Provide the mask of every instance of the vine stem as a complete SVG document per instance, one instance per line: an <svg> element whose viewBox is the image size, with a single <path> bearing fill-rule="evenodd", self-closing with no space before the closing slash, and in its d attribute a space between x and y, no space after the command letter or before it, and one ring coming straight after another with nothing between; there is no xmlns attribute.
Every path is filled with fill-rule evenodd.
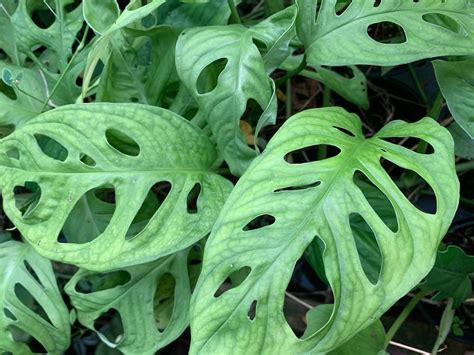
<svg viewBox="0 0 474 355"><path fill-rule="evenodd" d="M406 320L415 307L421 300L425 296L430 292L422 290L415 295L405 307L394 322L389 329L386 334L384 345L384 350L386 350L390 342L401 326Z"/></svg>
<svg viewBox="0 0 474 355"><path fill-rule="evenodd" d="M231 18L233 23L242 24L237 8L235 4L234 0L228 0L228 4L230 8L231 12Z"/></svg>
<svg viewBox="0 0 474 355"><path fill-rule="evenodd" d="M432 350L431 354L433 355L438 353L440 347L444 342L449 334L454 317L455 311L452 306L453 306L453 298L449 298L446 306L443 312L440 323L439 329L438 336Z"/></svg>
<svg viewBox="0 0 474 355"><path fill-rule="evenodd" d="M467 171L472 170L474 169L474 160L470 161L462 163L456 165L456 171L459 173Z"/></svg>
<svg viewBox="0 0 474 355"><path fill-rule="evenodd" d="M69 70L78 54L84 47L88 32L89 28L90 27L86 26L83 37L76 50L67 65L64 70L61 74L59 78L56 82L47 98L44 102L42 106L41 111L42 112L46 107L57 90L60 84Z"/></svg>

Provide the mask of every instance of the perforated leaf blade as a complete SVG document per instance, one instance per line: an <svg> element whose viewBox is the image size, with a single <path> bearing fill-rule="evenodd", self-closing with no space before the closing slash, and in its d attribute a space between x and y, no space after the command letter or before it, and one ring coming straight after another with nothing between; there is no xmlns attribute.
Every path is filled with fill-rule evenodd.
<svg viewBox="0 0 474 355"><path fill-rule="evenodd" d="M380 316L424 277L433 265L437 246L450 224L458 203L459 185L454 168L452 139L447 131L429 117L412 124L394 120L371 138L364 139L359 118L338 107L305 111L290 118L271 140L263 154L255 160L233 190L214 227L205 249L203 270L193 298L191 311L192 353L217 353L234 348L236 353L297 353L301 352L324 353L336 348ZM285 292L295 264L316 235L325 245L323 256L326 275L334 293L335 307L331 318L325 325L302 340L294 335L282 312ZM398 188L379 162L382 157L404 168L416 171L434 190L437 203L437 214L428 214L416 208ZM378 281L371 283L363 270L349 222L354 213L364 219L374 233L383 261ZM397 217L399 229L394 232L380 219L353 180L356 171L360 171L390 200ZM295 164L286 159L288 153L307 147L322 144L333 145L341 151L338 155L319 161L310 156L311 162ZM423 139L434 147L434 154L421 154L389 142L383 138L412 136ZM241 284L219 296L214 295L231 273L244 268L251 271ZM267 219L255 230L253 221L263 216ZM255 316L251 320L247 313L256 300Z"/></svg>
<svg viewBox="0 0 474 355"><path fill-rule="evenodd" d="M154 353L178 337L188 325L189 317L188 311L191 294L187 268L188 249L150 263L118 270L107 274L98 274L82 269L69 281L65 288L77 313L78 320L85 326L90 329L98 332L99 336L108 344L127 354L145 354ZM117 334L116 339L109 339L95 326L96 320L112 309L116 311L122 325L122 334ZM81 290L81 284L89 285L95 278L97 282L91 290ZM167 307L169 302L171 309Z"/></svg>
<svg viewBox="0 0 474 355"><path fill-rule="evenodd" d="M438 60L433 61L436 77L442 93L447 102L449 109L459 126L463 128L470 138L474 140L474 58L469 60L454 62L450 62Z"/></svg>
<svg viewBox="0 0 474 355"><path fill-rule="evenodd" d="M348 65L353 64L396 65L431 57L450 55L466 55L474 53L474 2L466 0L458 0L446 1L442 0L422 1L384 0L377 2L370 0L352 1L342 14L337 15L335 6L338 0L324 0L315 21L316 0L299 0L300 11L299 32L305 44L308 63L318 65ZM369 36L368 31L369 26L384 22L388 22L403 29L405 41L401 43L389 43L389 38L374 39Z"/></svg>
<svg viewBox="0 0 474 355"><path fill-rule="evenodd" d="M0 301L0 351L16 354L31 354L30 348L24 343L14 338L13 333L27 335L36 339L49 353L58 354L68 348L70 340L70 329L68 311L60 295L51 264L48 260L40 256L27 244L15 241L8 241L0 244L0 290L1 294ZM28 337L23 340L28 341Z"/></svg>
<svg viewBox="0 0 474 355"><path fill-rule="evenodd" d="M248 146L244 136L240 129L240 121L247 109L248 100L254 100L259 107L262 113L258 119L257 132L264 126L274 122L277 108L274 84L267 72L284 59L295 21L295 8L291 7L251 28L238 25L193 28L182 32L176 47L176 65L179 76L199 105L216 140L220 153L227 162L234 175L241 175L257 155L256 150ZM219 61L223 68L219 75L215 86L200 90L198 79L206 75L207 70ZM266 48L262 54L253 39L259 40Z"/></svg>
<svg viewBox="0 0 474 355"><path fill-rule="evenodd" d="M74 264L93 270L102 270L146 262L185 248L208 233L232 185L212 170L216 155L213 144L200 130L181 117L166 110L137 104L90 104L65 106L40 115L0 142L0 181L4 202L4 210L10 219L39 253L51 259ZM106 212L114 211L109 223L89 238L86 243L64 238L60 232L71 213L75 213L80 200L91 193L109 207ZM33 193L27 204L20 202L21 194L15 192L21 187ZM46 138L57 151L49 151L39 145L38 137ZM152 198L151 210L146 200ZM81 217L79 213L71 218ZM142 228L136 227L142 222Z"/></svg>

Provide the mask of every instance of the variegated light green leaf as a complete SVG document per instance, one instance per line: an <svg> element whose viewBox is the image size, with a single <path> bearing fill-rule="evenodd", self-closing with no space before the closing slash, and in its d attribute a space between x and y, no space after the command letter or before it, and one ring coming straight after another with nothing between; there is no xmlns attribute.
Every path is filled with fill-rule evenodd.
<svg viewBox="0 0 474 355"><path fill-rule="evenodd" d="M379 2L368 0L352 1L342 14L336 15L336 0L323 0L315 22L316 0L297 0L300 9L298 26L299 34L305 45L308 63L315 65L338 65L367 64L388 66L406 63L425 58L447 55L463 55L474 54L474 3L469 0L441 0L421 1L383 0ZM402 43L382 43L370 37L367 31L370 26L383 22L390 22L401 27L405 32L406 41Z"/></svg>
<svg viewBox="0 0 474 355"><path fill-rule="evenodd" d="M50 262L36 253L28 244L15 241L8 241L0 244L0 311L0 349L1 353L8 352L16 355L31 354L29 347L25 344L32 336L51 354L60 354L68 348L70 340L70 328L68 311L61 297Z"/></svg>
<svg viewBox="0 0 474 355"><path fill-rule="evenodd" d="M180 77L194 97L205 114L206 119L216 139L221 154L229 165L232 172L237 175L241 175L258 152L248 146L239 125L249 100L254 100L263 112L257 125L257 133L264 126L273 122L276 117L276 101L274 85L268 74L278 61L283 61L287 55L288 45L295 19L295 8L291 7L250 29L239 25L197 28L183 31L178 41L176 49L176 66ZM215 87L201 89L198 79L203 72L211 70L213 65L221 70ZM267 47L262 55L254 42L255 38Z"/></svg>
<svg viewBox="0 0 474 355"><path fill-rule="evenodd" d="M90 104L65 106L40 115L0 142L0 186L2 190L4 209L9 218L39 253L51 259L74 264L92 270L103 270L151 261L187 247L208 233L231 187L230 183L211 170L217 156L213 144L201 131L179 116L163 109L135 104ZM100 222L85 242L78 237L59 234L69 219L84 215L82 205L91 199L100 199L102 203L88 204L94 215L104 209L112 216L108 223ZM82 220L86 229L93 219L89 218ZM20 187L31 192L22 195Z"/></svg>
<svg viewBox="0 0 474 355"><path fill-rule="evenodd" d="M449 109L459 126L463 128L466 133L474 140L474 58L469 60L448 62L439 60L433 61L436 77L442 93L447 102Z"/></svg>
<svg viewBox="0 0 474 355"><path fill-rule="evenodd" d="M394 120L369 139L364 138L359 118L338 107L305 111L290 118L271 140L263 154L255 160L233 190L214 227L205 249L203 270L193 298L191 311L192 353L215 354L232 350L235 354L260 353L324 353L333 350L369 325L419 282L433 266L437 247L453 218L458 202L459 186L454 167L452 138L445 129L428 117L412 124ZM294 335L283 314L284 295L295 264L316 236L324 243L323 259L327 278L334 292L335 304L330 320L316 331L312 325L307 326L314 331L300 340ZM428 214L415 207L399 189L380 163L383 158L403 168L415 171L433 188L438 209L435 214ZM355 215L364 220L373 231L382 259L382 264L378 280L371 282L363 269L350 224L350 218ZM398 227L394 232L383 222L354 181L355 173L361 173L389 199L397 216ZM421 154L387 141L390 137L416 137L433 145L434 154ZM317 161L315 152L310 153L306 163L291 158L301 149L320 145L331 145L338 155ZM247 270L248 275L242 283L220 295L214 294L230 274L241 269ZM247 316L255 301L255 316Z"/></svg>
<svg viewBox="0 0 474 355"><path fill-rule="evenodd" d="M115 347L127 354L152 354L177 338L188 325L188 313L191 290L189 282L187 257L189 250L185 250L150 263L118 270L105 274L98 274L82 269L69 281L65 288L77 313L78 320L86 327L97 332L103 341L111 347ZM94 326L95 322L104 314L111 310L116 310L122 325L122 334L116 334L116 339L109 339Z"/></svg>

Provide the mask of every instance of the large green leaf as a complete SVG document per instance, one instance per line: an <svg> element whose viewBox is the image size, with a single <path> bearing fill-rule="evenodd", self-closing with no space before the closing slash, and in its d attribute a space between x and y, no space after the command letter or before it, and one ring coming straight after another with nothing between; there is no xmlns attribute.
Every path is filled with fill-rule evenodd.
<svg viewBox="0 0 474 355"><path fill-rule="evenodd" d="M241 118L246 111L248 100L254 100L263 112L257 125L257 131L267 124L274 122L277 108L274 84L267 74L279 61L283 61L289 53L288 47L291 31L294 26L296 10L292 7L275 15L252 28L248 28L239 25L197 28L183 31L178 41L176 49L176 64L179 76L198 103L216 139L220 152L229 165L232 172L240 176L258 153L248 146L239 125ZM219 75L216 86L200 90L198 79L207 73L217 61L224 61L219 64L222 70ZM265 44L264 54L260 52L254 41L255 39Z"/></svg>
<svg viewBox="0 0 474 355"><path fill-rule="evenodd" d="M412 124L394 120L369 139L364 139L359 118L338 107L305 111L290 118L271 140L263 154L255 160L233 190L214 226L205 250L203 270L194 295L191 309L192 353L220 353L233 349L234 353L324 353L336 348L379 317L423 278L434 264L437 247L455 213L459 197L459 186L454 167L453 143L449 133L432 119L426 118ZM295 264L315 237L320 238L325 246L323 257L326 275L334 293L335 305L331 318L322 328L300 340L293 334L282 312L285 292ZM399 189L381 164L381 158L417 173L434 189L437 203L437 214L428 214L415 207ZM378 281L372 283L364 272L349 220L355 215L363 219L373 231L382 259ZM397 218L398 228L394 232L383 222L354 181L355 173L362 174L390 200ZM416 137L433 145L434 154L420 154L386 140L393 137ZM301 163L296 152L301 149L320 145L329 145L340 150L338 155L319 161L314 150L304 151L311 162ZM247 278L239 285L219 296L214 294L230 274L241 269L249 271ZM255 301L257 306L254 320L246 316Z"/></svg>
<svg viewBox="0 0 474 355"><path fill-rule="evenodd" d="M31 353L29 347L21 341L27 342L33 336L50 354L59 354L68 348L70 340L70 328L68 311L60 295L51 264L48 260L40 256L27 244L15 241L8 241L0 244L0 290L1 294L0 303L0 351L21 355Z"/></svg>
<svg viewBox="0 0 474 355"><path fill-rule="evenodd" d="M436 290L437 292L433 299L440 300L451 297L454 301L452 306L455 308L459 307L465 300L472 295L472 284L470 277L474 272L474 256L467 255L461 248L454 246L450 246L445 250L439 251L437 257L435 265L432 270L427 276L421 287L427 290Z"/></svg>
<svg viewBox="0 0 474 355"><path fill-rule="evenodd" d="M348 65L352 64L395 65L406 63L425 58L447 55L466 55L474 53L474 2L463 0L443 0L421 1L386 0L376 3L372 0L353 1L341 15L336 14L336 0L323 0L315 22L316 0L297 0L300 9L298 25L299 34L305 44L308 63L316 65ZM370 37L367 31L369 26L388 21L399 26L404 30L406 41L402 43L383 43Z"/></svg>
<svg viewBox="0 0 474 355"><path fill-rule="evenodd" d="M103 270L150 261L187 247L208 233L231 187L230 183L211 170L216 158L214 146L203 133L181 117L166 110L137 104L89 104L66 106L50 111L35 118L0 142L0 184L4 200L4 210L15 225L38 251L48 258L78 265L91 270ZM71 219L82 216L81 206L91 193L104 202L113 206L114 212L107 226L90 235L86 245L75 237L64 240L60 232L72 212L79 213ZM27 204L18 202L20 194L16 191L22 186L33 193ZM150 194L161 194L154 198L151 210L148 204ZM136 234L136 223L144 223L144 229Z"/></svg>
<svg viewBox="0 0 474 355"><path fill-rule="evenodd" d="M437 80L439 84L441 91L447 102L449 109L457 123L464 129L471 139L474 139L474 59L463 61L449 62L437 60L432 62L435 70ZM474 46L474 40L472 45Z"/></svg>
<svg viewBox="0 0 474 355"><path fill-rule="evenodd" d="M188 325L188 313L190 297L190 288L187 267L188 249L150 263L118 270L107 274L98 274L82 269L69 281L65 288L77 313L78 320L87 328L97 331L103 341L127 354L150 354L155 352L177 338ZM117 339L109 339L94 325L100 317L112 309L118 312L122 325L122 334L115 334Z"/></svg>

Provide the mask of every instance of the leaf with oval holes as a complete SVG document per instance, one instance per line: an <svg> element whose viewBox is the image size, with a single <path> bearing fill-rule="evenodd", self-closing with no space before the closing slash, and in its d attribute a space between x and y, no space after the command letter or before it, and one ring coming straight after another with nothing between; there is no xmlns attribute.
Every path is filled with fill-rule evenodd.
<svg viewBox="0 0 474 355"><path fill-rule="evenodd" d="M336 14L337 0L323 0L316 19L317 0L298 0L299 11L298 32L305 45L308 63L316 65L333 65L331 66L359 64L382 65L386 66L407 63L425 58L448 55L463 55L474 54L474 2L467 0L448 0L414 1L384 0L377 2L369 0L352 1L342 14ZM382 23L392 29L387 34L398 31L403 39L403 43L393 43L392 38L384 37L371 38L372 28Z"/></svg>
<svg viewBox="0 0 474 355"><path fill-rule="evenodd" d="M135 104L104 104L65 106L40 115L0 142L0 183L3 195L4 210L10 219L39 253L49 258L98 271L151 261L187 247L208 234L233 184L211 170L216 158L215 147L204 133L179 116L163 109ZM39 146L37 136L50 138L49 145ZM19 204L25 193L30 193L27 207ZM13 149L17 156L8 156ZM78 226L89 231L86 235ZM200 190L196 195L197 184Z"/></svg>
<svg viewBox="0 0 474 355"><path fill-rule="evenodd" d="M284 59L295 21L295 8L291 7L271 17L251 28L237 25L231 26L220 26L196 28L183 31L178 40L176 51L176 65L179 76L198 103L216 139L219 150L234 174L241 175L258 153L248 145L239 125L249 100L254 100L263 112L257 124L256 134L266 125L273 123L276 118L276 100L274 84L266 72ZM200 84L212 70L219 70L218 79L213 85L202 88ZM266 46L262 54L253 40L258 40Z"/></svg>
<svg viewBox="0 0 474 355"><path fill-rule="evenodd" d="M188 325L189 317L188 311L191 292L188 274L188 250L184 250L150 263L118 270L105 274L99 274L82 269L69 281L65 288L77 313L78 320L86 327L97 332L102 340L110 346L115 347L126 354L143 354L154 353L176 339ZM113 314L121 324L120 334L113 334L114 339L108 338L99 328L101 317L105 314Z"/></svg>
<svg viewBox="0 0 474 355"><path fill-rule="evenodd" d="M433 61L433 64L440 89L448 105L450 111L457 123L469 136L474 141L474 57L469 60L448 62L439 60ZM474 45L474 39L472 44Z"/></svg>
<svg viewBox="0 0 474 355"><path fill-rule="evenodd" d="M56 354L61 353L69 347L70 337L70 328L68 311L63 301L57 285L51 264L48 260L40 256L27 244L15 241L8 241L0 244L0 286L2 297L0 297L0 351L16 354L31 354L30 347L19 340L22 338L26 341L33 339L49 353Z"/></svg>
<svg viewBox="0 0 474 355"><path fill-rule="evenodd" d="M340 108L305 110L287 120L269 143L263 154L255 160L233 190L213 228L205 249L203 270L194 294L191 309L192 353L218 353L231 348L237 353L325 353L341 345L380 316L424 277L433 265L437 247L455 213L459 196L459 185L454 168L453 143L448 131L428 117L412 124L394 120L369 139L364 138L359 117ZM319 329L301 339L294 335L283 314L284 295L295 264L316 236L324 243L323 259L327 278L334 293L335 307L330 320ZM400 190L381 164L382 158L418 174L434 189L438 208L435 214L425 213L414 206ZM356 242L352 234L350 221L353 214L364 220L373 232L382 260L381 267L377 280L371 281L362 266ZM354 180L356 172L362 174L386 196L395 211L398 225L394 232L376 212ZM393 137L418 137L434 147L433 154L421 154L389 141ZM243 268L251 268L248 276L236 287L215 298L215 293L230 274ZM247 317L248 311L256 300L256 313L253 321ZM327 151L326 159L318 159L322 151Z"/></svg>

